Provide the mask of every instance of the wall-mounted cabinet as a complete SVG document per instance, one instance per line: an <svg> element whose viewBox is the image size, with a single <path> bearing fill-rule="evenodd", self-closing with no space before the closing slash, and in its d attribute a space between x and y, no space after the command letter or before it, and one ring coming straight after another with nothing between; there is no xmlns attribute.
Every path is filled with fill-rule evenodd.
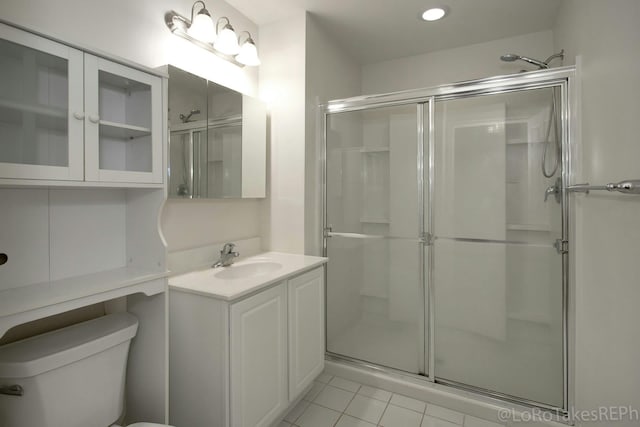
<svg viewBox="0 0 640 427"><path fill-rule="evenodd" d="M74 181L143 184L163 184L162 151L163 128L162 81L160 77L113 62L4 24L0 24L0 150L0 180Z"/></svg>

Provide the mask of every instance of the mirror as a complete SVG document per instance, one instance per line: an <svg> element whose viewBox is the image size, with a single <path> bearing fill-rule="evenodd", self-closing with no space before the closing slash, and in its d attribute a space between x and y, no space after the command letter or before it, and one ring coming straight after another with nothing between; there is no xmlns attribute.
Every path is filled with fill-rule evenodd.
<svg viewBox="0 0 640 427"><path fill-rule="evenodd" d="M266 106L258 100L172 66L168 66L169 80L169 155L168 164L169 198L265 198L266 184Z"/></svg>

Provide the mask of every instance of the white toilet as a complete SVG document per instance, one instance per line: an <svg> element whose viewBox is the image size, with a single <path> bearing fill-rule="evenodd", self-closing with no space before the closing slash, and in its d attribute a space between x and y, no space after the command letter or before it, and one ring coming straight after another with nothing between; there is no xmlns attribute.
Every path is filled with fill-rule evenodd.
<svg viewBox="0 0 640 427"><path fill-rule="evenodd" d="M131 340L137 333L138 319L127 312L108 315L0 347L0 387L11 387L18 395L0 394L0 425L7 427L111 427L122 416L124 400L124 389L128 351ZM156 427L162 424L136 423L127 427Z"/></svg>

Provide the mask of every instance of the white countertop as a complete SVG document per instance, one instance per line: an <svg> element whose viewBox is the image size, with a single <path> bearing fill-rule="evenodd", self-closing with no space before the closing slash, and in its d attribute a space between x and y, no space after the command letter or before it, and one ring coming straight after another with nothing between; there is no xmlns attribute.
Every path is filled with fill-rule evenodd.
<svg viewBox="0 0 640 427"><path fill-rule="evenodd" d="M276 252L267 252L255 256L249 257L228 267L209 268L174 276L169 279L169 286L171 290L188 292L223 300L230 301L234 300L268 286L322 265L327 262L328 258ZM248 277L242 277L229 279L217 277L221 272L254 263L278 263L282 266L275 270Z"/></svg>

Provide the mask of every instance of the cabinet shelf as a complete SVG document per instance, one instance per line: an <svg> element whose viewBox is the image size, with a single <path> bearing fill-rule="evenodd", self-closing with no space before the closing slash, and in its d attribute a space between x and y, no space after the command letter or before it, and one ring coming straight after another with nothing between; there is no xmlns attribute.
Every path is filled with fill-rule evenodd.
<svg viewBox="0 0 640 427"><path fill-rule="evenodd" d="M28 104L4 100L0 99L0 122L11 123L19 125L23 122L25 114L33 114L36 118L36 126L53 130L65 130L67 127L67 110L63 108L33 104Z"/></svg>
<svg viewBox="0 0 640 427"><path fill-rule="evenodd" d="M360 222L365 223L385 224L389 224L390 222L389 218L385 218L379 217L381 218L367 217L362 217L361 219L360 217Z"/></svg>
<svg viewBox="0 0 640 427"><path fill-rule="evenodd" d="M507 224L506 229L510 231L530 231L549 232L550 230L549 225L543 224Z"/></svg>
<svg viewBox="0 0 640 427"><path fill-rule="evenodd" d="M66 109L58 107L47 106L34 104L28 104L11 101L0 99L0 109L4 109L13 110L17 112L32 113L42 116L57 118L66 118L68 113ZM1 120L5 118L0 118Z"/></svg>
<svg viewBox="0 0 640 427"><path fill-rule="evenodd" d="M534 144L542 144L546 142L548 141L546 141L536 140L532 141L525 139L507 139L506 145L513 145Z"/></svg>
<svg viewBox="0 0 640 427"><path fill-rule="evenodd" d="M360 149L361 154L362 153L372 154L379 153L389 153L390 150L389 147L364 147Z"/></svg>
<svg viewBox="0 0 640 427"><path fill-rule="evenodd" d="M0 292L0 337L13 326L67 311L77 308L135 293L142 292L148 295L153 295L164 291L166 281L157 281L168 276L168 272L141 268L124 267L111 270L8 289Z"/></svg>
<svg viewBox="0 0 640 427"><path fill-rule="evenodd" d="M134 139L151 135L151 129L143 127L101 120L100 122L100 131L101 135L113 138L134 140Z"/></svg>

